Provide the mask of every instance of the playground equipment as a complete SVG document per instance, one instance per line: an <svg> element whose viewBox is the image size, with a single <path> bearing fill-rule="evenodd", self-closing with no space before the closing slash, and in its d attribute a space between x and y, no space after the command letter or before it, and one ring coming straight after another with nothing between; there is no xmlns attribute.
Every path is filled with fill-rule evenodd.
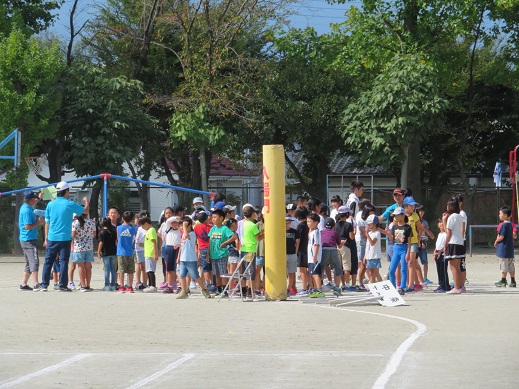
<svg viewBox="0 0 519 389"><path fill-rule="evenodd" d="M509 170L510 184L512 188L512 217L511 222L514 223L517 221L516 214L519 209L518 184L517 161L517 153L519 148L518 144L509 154Z"/></svg>
<svg viewBox="0 0 519 389"><path fill-rule="evenodd" d="M6 146L14 139L14 155L0 155L0 159L9 160L13 160L13 167L17 167L20 165L21 153L21 132L17 128L4 139L0 143L0 150ZM11 169L6 169L9 170Z"/></svg>

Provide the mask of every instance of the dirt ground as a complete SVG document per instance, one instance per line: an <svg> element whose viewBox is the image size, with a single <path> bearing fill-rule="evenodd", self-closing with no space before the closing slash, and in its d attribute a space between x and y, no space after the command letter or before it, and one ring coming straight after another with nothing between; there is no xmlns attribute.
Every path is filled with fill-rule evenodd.
<svg viewBox="0 0 519 389"><path fill-rule="evenodd" d="M18 291L23 269L21 258L5 257L0 259L0 388L19 387L129 388L174 386L180 388L291 388L340 387L435 388L440 387L473 388L493 386L515 387L517 377L515 356L519 341L515 327L519 317L515 307L519 302L519 290L512 288L497 288L493 285L501 276L493 251L486 251L468 259L468 278L467 293L462 295L439 295L432 292L434 285L421 292L405 295L406 306L390 308L371 302L340 307L329 306L327 298L276 302L204 299L196 289L188 300L176 300L176 295L135 293L102 292L103 272L99 263L94 264L92 287L98 289L90 293L28 292ZM429 279L436 281L435 269L431 269Z"/></svg>

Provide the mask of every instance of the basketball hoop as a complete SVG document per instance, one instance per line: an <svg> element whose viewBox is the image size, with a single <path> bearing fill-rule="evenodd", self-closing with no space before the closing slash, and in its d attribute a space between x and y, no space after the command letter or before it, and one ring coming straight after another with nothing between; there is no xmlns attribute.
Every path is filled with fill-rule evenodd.
<svg viewBox="0 0 519 389"><path fill-rule="evenodd" d="M26 162L30 170L31 171L36 175L37 175L41 174L44 161L44 157L26 157Z"/></svg>

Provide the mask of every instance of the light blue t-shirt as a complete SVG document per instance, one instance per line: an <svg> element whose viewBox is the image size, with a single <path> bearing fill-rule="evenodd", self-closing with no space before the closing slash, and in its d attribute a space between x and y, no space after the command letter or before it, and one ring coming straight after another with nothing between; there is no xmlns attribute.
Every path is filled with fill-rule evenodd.
<svg viewBox="0 0 519 389"><path fill-rule="evenodd" d="M26 230L24 226L26 225L33 224L37 221L36 215L34 214L34 210L31 206L25 203L20 207L19 220L19 228L20 232L19 236L19 240L24 242L33 240L37 240L38 230L39 229L35 228L30 230Z"/></svg>
<svg viewBox="0 0 519 389"><path fill-rule="evenodd" d="M117 255L122 256L133 256L133 248L134 250L133 242L135 234L135 230L133 226L124 224L117 227L117 233L118 237L117 246Z"/></svg>
<svg viewBox="0 0 519 389"><path fill-rule="evenodd" d="M82 214L84 210L83 206L80 205L63 197L58 197L49 203L46 208L45 221L49 223L48 234L47 239L50 241L72 241L72 229L73 213Z"/></svg>
<svg viewBox="0 0 519 389"><path fill-rule="evenodd" d="M392 205L386 208L386 209L382 215L385 219L385 220L389 220L389 217L394 210L398 207L398 204L396 203Z"/></svg>

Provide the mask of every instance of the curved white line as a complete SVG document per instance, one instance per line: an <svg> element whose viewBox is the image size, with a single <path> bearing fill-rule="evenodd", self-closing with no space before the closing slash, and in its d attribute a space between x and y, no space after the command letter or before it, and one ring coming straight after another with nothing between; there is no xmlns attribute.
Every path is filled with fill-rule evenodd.
<svg viewBox="0 0 519 389"><path fill-rule="evenodd" d="M397 370L402 361L403 357L416 340L421 336L426 333L427 327L422 323L415 320L397 316L379 313L365 311L361 311L334 307L330 306L314 305L314 306L322 308L343 310L345 311L357 313L362 313L386 317L408 322L416 326L417 330L414 332L405 340L400 345L395 351L388 362L384 371L377 379L373 386L376 389L385 388L390 378Z"/></svg>

